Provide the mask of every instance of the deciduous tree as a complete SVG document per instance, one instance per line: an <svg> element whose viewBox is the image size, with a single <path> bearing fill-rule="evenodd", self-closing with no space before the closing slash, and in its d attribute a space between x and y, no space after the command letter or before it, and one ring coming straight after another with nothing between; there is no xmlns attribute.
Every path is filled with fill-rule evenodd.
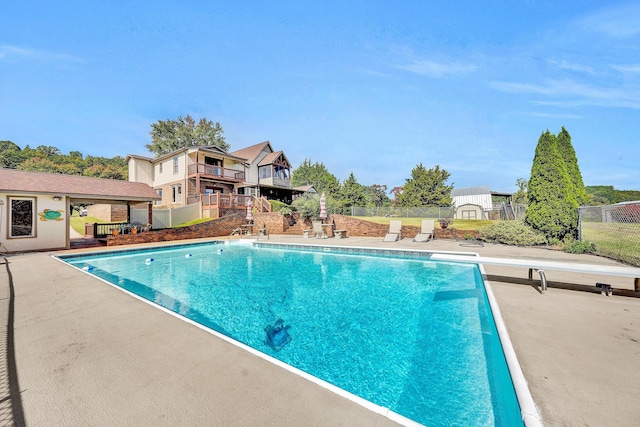
<svg viewBox="0 0 640 427"><path fill-rule="evenodd" d="M524 178L517 178L516 184L518 188L517 192L513 196L514 203L524 204L528 204L527 189L528 185L528 181Z"/></svg>
<svg viewBox="0 0 640 427"><path fill-rule="evenodd" d="M367 206L374 206L376 207L389 206L391 202L387 194L387 187L388 186L384 185L375 184L365 188L365 192L367 199Z"/></svg>
<svg viewBox="0 0 640 427"><path fill-rule="evenodd" d="M204 118L200 119L197 124L191 116L188 115L184 117L179 116L177 120L161 120L151 125L151 131L152 143L144 146L157 157L185 147L196 146L215 146L225 151L231 147L225 142L224 132L219 122L214 123Z"/></svg>

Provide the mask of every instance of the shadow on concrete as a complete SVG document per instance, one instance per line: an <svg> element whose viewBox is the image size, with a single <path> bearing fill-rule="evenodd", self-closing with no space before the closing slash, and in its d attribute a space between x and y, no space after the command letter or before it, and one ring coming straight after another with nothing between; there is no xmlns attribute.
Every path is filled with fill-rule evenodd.
<svg viewBox="0 0 640 427"><path fill-rule="evenodd" d="M533 280L511 277L513 276L486 275L486 280L498 282L502 282L523 285L527 285L532 287L541 293L539 280ZM547 281L547 286L550 288L555 288L594 293L601 293L601 290L595 287L595 281L593 286L557 281ZM640 298L640 292L634 292L633 290L623 289L619 289L613 288L613 295Z"/></svg>
<svg viewBox="0 0 640 427"><path fill-rule="evenodd" d="M13 279L10 268L8 258L0 258L0 265L4 264L6 271L6 282L0 279L0 385L0 424L4 426L26 426L25 421L16 367L14 337L14 296L15 298ZM6 323L2 323L2 319L6 319Z"/></svg>

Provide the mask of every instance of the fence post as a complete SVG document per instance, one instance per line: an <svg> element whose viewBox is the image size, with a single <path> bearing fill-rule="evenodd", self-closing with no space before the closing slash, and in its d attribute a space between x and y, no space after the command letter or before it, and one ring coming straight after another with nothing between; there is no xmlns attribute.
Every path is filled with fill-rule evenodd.
<svg viewBox="0 0 640 427"><path fill-rule="evenodd" d="M582 241L582 230L581 213L581 209L582 208L578 207L578 241Z"/></svg>

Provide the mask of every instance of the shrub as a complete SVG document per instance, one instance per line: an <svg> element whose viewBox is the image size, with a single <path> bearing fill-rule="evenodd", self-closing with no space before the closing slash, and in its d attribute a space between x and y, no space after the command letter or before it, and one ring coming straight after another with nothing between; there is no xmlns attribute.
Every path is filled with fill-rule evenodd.
<svg viewBox="0 0 640 427"><path fill-rule="evenodd" d="M595 252L595 245L587 241L573 241L568 243L563 246L563 251L567 253L578 254L592 253Z"/></svg>
<svg viewBox="0 0 640 427"><path fill-rule="evenodd" d="M536 231L531 227L527 225L522 221L517 220L515 221L501 221L488 227L484 227L479 230L479 238L484 241L519 246L544 245L547 241L545 237L542 233Z"/></svg>
<svg viewBox="0 0 640 427"><path fill-rule="evenodd" d="M311 218L315 219L319 217L320 209L319 203L320 197L316 195L304 195L293 201L292 206L294 208L300 213L300 218Z"/></svg>
<svg viewBox="0 0 640 427"><path fill-rule="evenodd" d="M268 200L271 204L272 208L272 212L282 212L283 209L288 209L290 212L291 208L291 207L285 203L277 200Z"/></svg>

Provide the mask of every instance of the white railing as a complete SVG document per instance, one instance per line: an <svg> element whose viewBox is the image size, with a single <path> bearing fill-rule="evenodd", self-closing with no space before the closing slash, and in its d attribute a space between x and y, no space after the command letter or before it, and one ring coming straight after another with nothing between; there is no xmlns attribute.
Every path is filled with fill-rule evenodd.
<svg viewBox="0 0 640 427"><path fill-rule="evenodd" d="M152 221L153 229L169 228L197 219L201 218L202 209L200 203L169 209L152 209ZM148 213L147 209L131 209L131 213L130 218L131 222L137 222L141 224L146 224L148 221Z"/></svg>

